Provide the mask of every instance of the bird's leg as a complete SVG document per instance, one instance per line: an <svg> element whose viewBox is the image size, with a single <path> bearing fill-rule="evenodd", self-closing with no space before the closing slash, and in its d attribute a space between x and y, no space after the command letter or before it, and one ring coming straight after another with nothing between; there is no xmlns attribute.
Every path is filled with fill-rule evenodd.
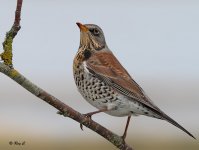
<svg viewBox="0 0 199 150"><path fill-rule="evenodd" d="M90 118L92 117L92 115L102 112L104 112L108 110L109 109L106 108L96 111L84 114L86 116Z"/></svg>
<svg viewBox="0 0 199 150"><path fill-rule="evenodd" d="M125 140L127 133L128 128L131 117L132 116L128 116L125 129L124 133L122 137L123 140Z"/></svg>
<svg viewBox="0 0 199 150"><path fill-rule="evenodd" d="M96 111L84 114L85 116L91 119L92 115L102 112L105 112L109 110L106 108ZM83 129L83 124L81 122L80 127L82 131Z"/></svg>

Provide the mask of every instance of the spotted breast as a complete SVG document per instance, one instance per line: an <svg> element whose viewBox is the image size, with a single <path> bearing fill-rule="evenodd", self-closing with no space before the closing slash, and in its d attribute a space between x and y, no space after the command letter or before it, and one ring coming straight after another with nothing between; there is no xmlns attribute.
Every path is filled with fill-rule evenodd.
<svg viewBox="0 0 199 150"><path fill-rule="evenodd" d="M76 66L76 68L73 73L74 75L74 79L78 89L81 94L90 104L99 109L103 109L105 107L111 107L107 105L110 103L116 103L119 101L118 97L118 93L117 93L109 86L108 86L102 81L97 78L92 74L85 68L84 61L83 63Z"/></svg>

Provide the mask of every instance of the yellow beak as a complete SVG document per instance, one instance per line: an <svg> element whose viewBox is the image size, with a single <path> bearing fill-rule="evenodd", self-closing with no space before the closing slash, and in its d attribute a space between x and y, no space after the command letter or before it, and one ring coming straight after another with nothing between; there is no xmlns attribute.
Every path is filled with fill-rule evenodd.
<svg viewBox="0 0 199 150"><path fill-rule="evenodd" d="M86 32L88 31L88 28L84 25L78 22L76 23L78 27L79 27L81 31Z"/></svg>

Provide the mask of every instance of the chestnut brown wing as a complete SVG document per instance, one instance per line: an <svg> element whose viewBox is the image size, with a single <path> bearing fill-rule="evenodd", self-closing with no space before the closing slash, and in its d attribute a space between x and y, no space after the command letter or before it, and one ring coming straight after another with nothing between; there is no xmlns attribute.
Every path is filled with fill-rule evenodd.
<svg viewBox="0 0 199 150"><path fill-rule="evenodd" d="M111 86L116 90L121 93L141 103L157 114L163 119L167 120L169 122L182 130L195 139L195 137L189 132L174 120L159 109L145 94L141 87L135 82L113 54L109 51L102 51L104 52L100 52L96 53L89 58L86 62L87 69L88 69L90 73L91 73L97 77L102 80L107 84Z"/></svg>
<svg viewBox="0 0 199 150"><path fill-rule="evenodd" d="M96 53L89 58L86 63L88 70L93 74L102 80L107 84L111 86L116 90L121 93L140 102L153 109L157 111L159 111L159 110L153 103L144 93L144 92L140 86L135 82L113 54L113 53L109 52L100 52Z"/></svg>

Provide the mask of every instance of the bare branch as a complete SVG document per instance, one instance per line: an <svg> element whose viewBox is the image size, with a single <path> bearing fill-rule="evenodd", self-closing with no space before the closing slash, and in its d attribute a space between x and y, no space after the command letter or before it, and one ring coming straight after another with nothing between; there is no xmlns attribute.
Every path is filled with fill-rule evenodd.
<svg viewBox="0 0 199 150"><path fill-rule="evenodd" d="M15 20L13 25L11 29L6 34L5 40L3 44L4 51L0 56L4 62L5 63L0 63L0 72L1 72L9 77L15 81L20 85L30 92L36 96L49 104L61 112L61 114L65 116L65 117L69 117L78 122L89 128L103 137L109 141L114 145L120 149L123 150L134 150L129 146L128 146L122 138L114 133L110 131L96 122L83 115L53 96L48 93L34 84L22 75L16 70L13 68L12 59L12 43L14 38L17 34L20 29L21 9L23 0L17 0L17 5L15 15Z"/></svg>
<svg viewBox="0 0 199 150"><path fill-rule="evenodd" d="M19 27L20 29L21 12L21 11L23 0L17 0L17 5L15 13L15 19L13 27L14 26L15 27Z"/></svg>
<svg viewBox="0 0 199 150"><path fill-rule="evenodd" d="M85 116L75 110L62 102L55 97L51 95L37 86L31 82L17 71L14 69L7 66L2 63L0 63L0 71L15 81L27 90L39 98L43 100L60 111L65 117L69 117L73 119L94 131L99 134L112 143L117 147L122 150L132 150L132 148L127 145L123 139L119 136L115 134L99 124Z"/></svg>

